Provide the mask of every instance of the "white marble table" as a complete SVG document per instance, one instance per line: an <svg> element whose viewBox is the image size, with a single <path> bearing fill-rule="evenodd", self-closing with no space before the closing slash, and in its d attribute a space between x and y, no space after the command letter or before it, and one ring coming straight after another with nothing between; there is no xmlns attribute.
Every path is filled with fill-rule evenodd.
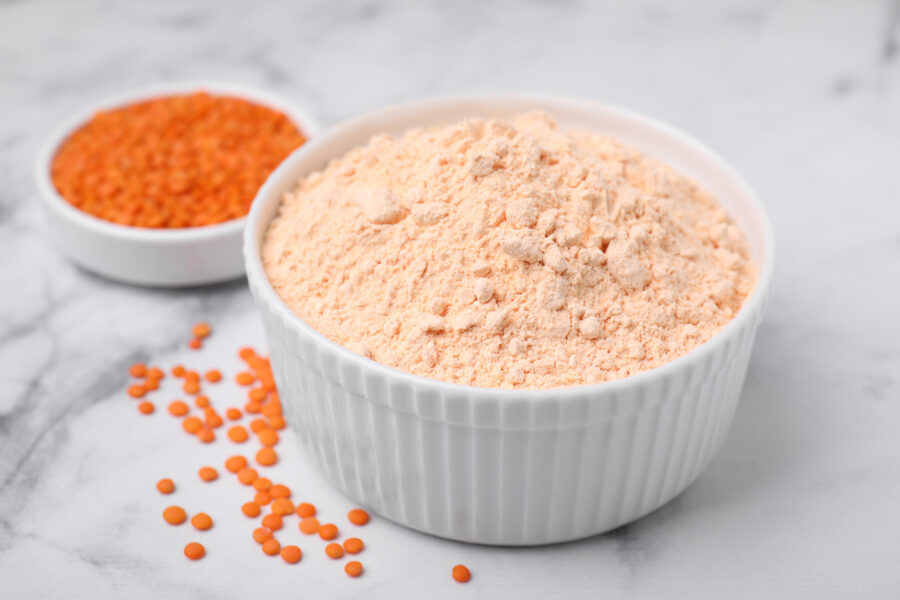
<svg viewBox="0 0 900 600"><path fill-rule="evenodd" d="M274 2L148 3L56 1L0 3L0 365L0 598L247 598L259 590L310 598L523 598L900 598L900 121L900 5L896 1L827 3L715 2L615 4L529 2L509 9L465 2L367 4ZM169 366L180 360L237 369L236 349L243 343L264 344L244 282L175 292L131 288L96 278L72 266L48 244L30 173L39 143L59 119L101 95L131 86L177 78L214 78L263 85L301 102L328 124L372 107L424 95L482 89L551 91L597 98L655 115L706 141L734 162L756 186L770 209L779 245L778 275L733 430L708 471L683 495L655 514L608 535L554 547L523 549L472 547L431 538L376 519L366 528L365 577L352 581L313 544L295 568L264 557L248 537L250 526L237 511L247 492L226 478L204 487L192 474L203 462L217 463L233 449L224 442L202 447L185 438L167 414L141 418L124 392L127 365L138 359ZM184 482L179 502L212 513L218 525L202 536L210 554L191 564L180 553L193 532L163 525L159 513L165 502L152 487L163 474ZM327 486L287 435L276 475L339 518L351 504ZM184 349L186 328L202 317L216 325L216 336L199 356ZM465 587L450 581L448 568L459 561L470 565L476 578Z"/></svg>

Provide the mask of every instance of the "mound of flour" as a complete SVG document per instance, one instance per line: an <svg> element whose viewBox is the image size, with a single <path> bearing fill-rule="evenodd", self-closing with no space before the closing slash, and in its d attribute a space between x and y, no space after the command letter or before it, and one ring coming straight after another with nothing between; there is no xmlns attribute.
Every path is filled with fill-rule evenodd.
<svg viewBox="0 0 900 600"><path fill-rule="evenodd" d="M708 340L735 315L754 285L755 275L744 236L713 197L689 179L618 141L582 131L560 131L550 116L532 112L510 122L470 120L449 127L413 130L398 138L382 134L299 182L285 197L262 246L265 271L279 296L305 321L328 338L374 360L424 377L484 387L551 388L609 381L662 365Z"/></svg>

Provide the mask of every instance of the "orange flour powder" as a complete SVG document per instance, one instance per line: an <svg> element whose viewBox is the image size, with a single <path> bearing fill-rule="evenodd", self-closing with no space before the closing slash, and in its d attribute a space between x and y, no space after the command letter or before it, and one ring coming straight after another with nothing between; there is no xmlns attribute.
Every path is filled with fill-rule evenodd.
<svg viewBox="0 0 900 600"><path fill-rule="evenodd" d="M542 389L610 381L659 366L706 342L734 316L754 286L755 272L744 236L713 197L693 181L616 140L582 131L560 131L550 116L534 112L511 121L469 120L450 127L412 130L397 138L382 134L300 181L285 197L264 241L262 262L275 290L293 311L323 335L368 358L424 377L484 387Z"/></svg>

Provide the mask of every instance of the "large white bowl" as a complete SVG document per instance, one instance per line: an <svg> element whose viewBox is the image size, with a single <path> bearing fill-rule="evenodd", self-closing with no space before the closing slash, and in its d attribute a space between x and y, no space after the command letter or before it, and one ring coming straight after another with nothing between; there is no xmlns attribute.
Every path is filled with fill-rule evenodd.
<svg viewBox="0 0 900 600"><path fill-rule="evenodd" d="M355 501L400 524L442 537L487 544L530 545L571 540L610 530L655 510L684 490L705 468L723 440L735 412L758 325L765 310L773 269L773 236L764 209L746 182L715 153L678 131L635 113L589 101L545 96L481 95L426 100L374 111L337 126L294 153L270 176L253 203L245 235L246 272L265 325L275 376L288 420L309 453L332 483ZM301 178L381 131L399 133L409 128L452 123L466 117L510 117L535 108L551 112L562 127L577 127L617 137L689 174L716 195L747 234L759 275L755 290L737 316L712 339L685 356L656 369L613 382L551 390L515 391L471 387L426 379L368 360L323 337L298 317L278 298L262 269L259 250L267 225L276 213L283 194Z"/></svg>
<svg viewBox="0 0 900 600"><path fill-rule="evenodd" d="M101 219L74 207L60 196L51 179L52 162L61 144L99 111L157 97L203 91L240 98L275 109L287 115L308 139L320 131L319 123L302 109L289 102L270 93L243 85L217 82L194 81L159 84L116 95L91 106L64 122L49 139L38 157L35 176L38 189L46 209L49 237L62 251L83 268L109 278L132 284L175 287L206 284L237 278L243 274L242 235L246 217L208 226L173 229L158 229L124 226Z"/></svg>

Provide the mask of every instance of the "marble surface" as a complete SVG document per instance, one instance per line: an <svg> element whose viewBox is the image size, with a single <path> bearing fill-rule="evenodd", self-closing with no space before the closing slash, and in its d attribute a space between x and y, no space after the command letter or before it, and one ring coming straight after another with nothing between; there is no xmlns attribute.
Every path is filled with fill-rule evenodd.
<svg viewBox="0 0 900 600"><path fill-rule="evenodd" d="M246 598L269 590L310 598L532 597L611 598L900 598L900 261L900 2L736 2L638 3L536 2L500 5L474 2L338 3L221 1L156 3L58 0L0 2L0 370L0 598ZM244 343L265 344L244 282L180 291L137 289L102 280L71 266L48 241L30 173L39 144L61 118L110 91L177 78L214 78L260 85L293 98L329 124L373 107L425 95L471 90L535 90L580 95L626 106L672 123L721 151L754 183L771 212L779 248L777 279L733 429L708 471L684 495L651 516L607 535L560 546L526 549L474 547L430 538L377 519L366 527L365 577L352 581L311 542L304 561L293 568L261 555L238 508L248 493L228 478L202 485L193 473L203 463L220 464L233 448L226 441L203 447L186 438L168 414L140 417L125 393L127 366L136 360L238 369L235 351ZM328 488L287 435L276 476L341 520L350 502ZM164 474L181 482L178 501L217 518L215 529L202 535L163 524L159 514L167 501L152 486ZM214 323L216 335L199 355L185 349L186 330L201 317ZM210 550L206 560L190 564L180 553L185 542L200 537ZM449 568L460 561L472 567L474 580L464 588L449 580ZM233 386L224 384L215 401L237 399Z"/></svg>

